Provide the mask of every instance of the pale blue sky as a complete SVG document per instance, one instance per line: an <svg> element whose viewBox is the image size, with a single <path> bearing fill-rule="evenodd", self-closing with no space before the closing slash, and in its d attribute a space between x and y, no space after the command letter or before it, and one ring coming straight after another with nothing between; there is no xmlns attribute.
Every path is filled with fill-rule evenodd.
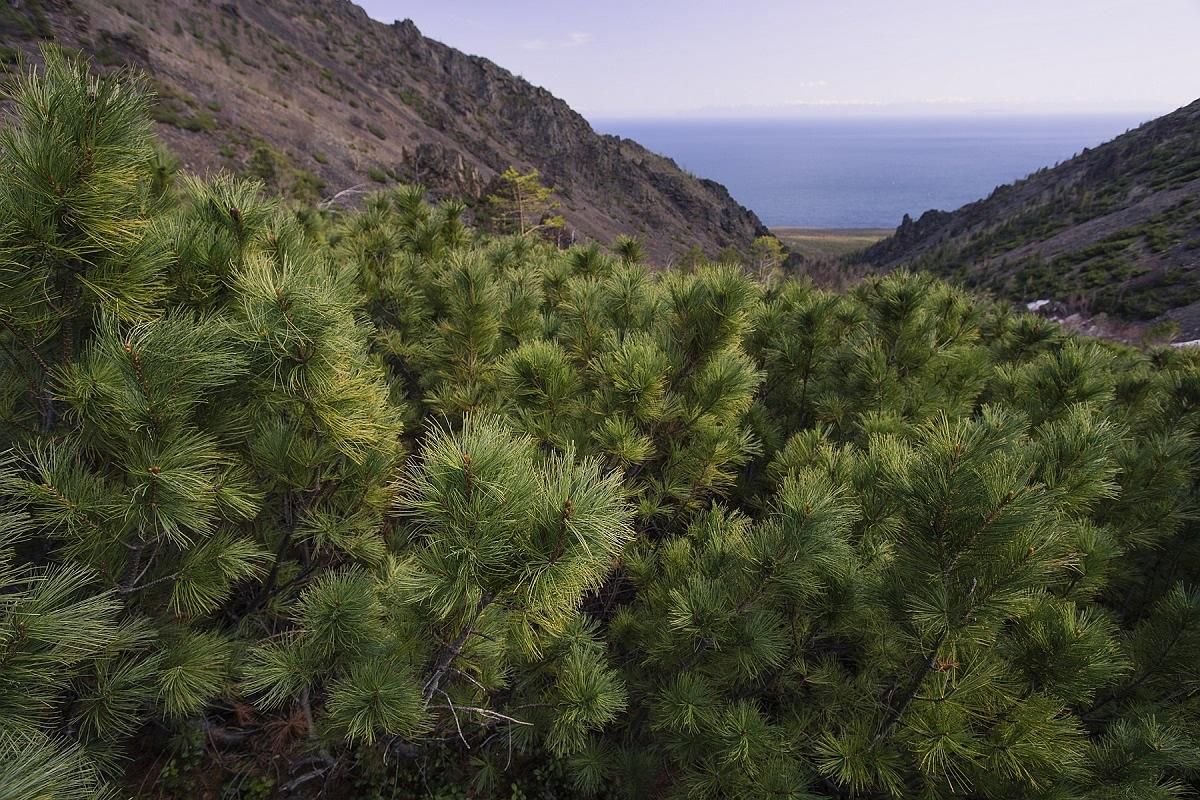
<svg viewBox="0 0 1200 800"><path fill-rule="evenodd" d="M791 114L1050 112L1165 112L1200 97L1200 0L563 0L556 3L500 0L366 0L359 3L380 21L411 18L423 33L464 51L484 56L556 94L589 117L701 115L706 116L770 116Z"/></svg>

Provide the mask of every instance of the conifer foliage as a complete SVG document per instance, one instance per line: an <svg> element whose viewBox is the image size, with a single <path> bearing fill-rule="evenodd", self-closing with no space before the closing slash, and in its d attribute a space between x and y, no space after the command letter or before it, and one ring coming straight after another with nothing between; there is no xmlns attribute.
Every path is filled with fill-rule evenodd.
<svg viewBox="0 0 1200 800"><path fill-rule="evenodd" d="M1200 766L1200 553L1194 528L1200 357L1188 350L1141 350L1077 337L919 274L869 278L842 295L728 264L658 272L644 265L637 240L559 249L534 236L484 236L467 227L462 203L428 204L420 187L398 187L343 213L287 207L235 177L165 179L136 75L93 76L85 65L47 48L43 66L20 77L0 146L0 799L153 796L293 797L540 796L747 798L1171 798L1194 791Z"/></svg>

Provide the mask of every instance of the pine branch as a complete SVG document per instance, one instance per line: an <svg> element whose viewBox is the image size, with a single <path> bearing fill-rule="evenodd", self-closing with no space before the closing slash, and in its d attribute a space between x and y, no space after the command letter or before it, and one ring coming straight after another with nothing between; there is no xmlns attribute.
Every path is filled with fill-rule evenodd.
<svg viewBox="0 0 1200 800"><path fill-rule="evenodd" d="M1118 692L1109 696L1106 700L1095 705L1086 712L1085 718L1095 719L1095 713L1106 706L1125 699L1132 695L1134 691L1156 674L1158 670L1166 661L1182 637L1187 628L1186 624L1176 628L1167 644L1160 649L1153 663L1147 667L1137 679L1129 683Z"/></svg>
<svg viewBox="0 0 1200 800"><path fill-rule="evenodd" d="M31 388L41 406L41 433L48 433L54 428L57 418L55 402L49 390L44 384L40 391L31 380ZM5 316L0 315L0 322L10 333L13 337L32 357L41 369L44 378L48 378L54 373L33 345L21 335ZM19 363L14 357L14 363Z"/></svg>
<svg viewBox="0 0 1200 800"><path fill-rule="evenodd" d="M460 706L456 707L460 710L477 714L486 718L508 722L512 724L524 726L533 727L534 723L517 719L499 712L483 708L471 706ZM449 709L451 706L440 706L436 708Z"/></svg>
<svg viewBox="0 0 1200 800"><path fill-rule="evenodd" d="M873 738L874 743L886 737L900 720L910 704L916 696L924 680L937 665L937 658L938 652L947 635L947 630L943 630L934 644L928 657L923 660L900 697L899 702L892 706L890 711L881 722L880 726Z"/></svg>
<svg viewBox="0 0 1200 800"><path fill-rule="evenodd" d="M173 573L155 579L143 584L138 584L135 580L135 585L118 589L118 593L123 595L136 593L155 585L176 579L179 573ZM152 564L151 560L138 576L137 581L141 580Z"/></svg>
<svg viewBox="0 0 1200 800"><path fill-rule="evenodd" d="M458 735L468 750L472 749L464 735L452 700L444 690L438 689L439 693L445 697L454 720Z"/></svg>
<svg viewBox="0 0 1200 800"><path fill-rule="evenodd" d="M52 374L52 370L37 351L16 329L9 321L6 316L0 315L0 322L10 333L14 338L34 359L43 371L44 375L48 376Z"/></svg>
<svg viewBox="0 0 1200 800"><path fill-rule="evenodd" d="M474 633L474 627L483 612L494 599L494 595L485 594L480 599L470 620L453 642L444 649L443 653L439 656L431 675L424 687L424 700L427 706L434 693L438 690L441 680L454 661L458 657L470 636Z"/></svg>
<svg viewBox="0 0 1200 800"><path fill-rule="evenodd" d="M119 594L127 594L133 591L133 587L144 573L141 564L144 553L150 543L138 533L135 545L125 545L131 552L122 578L119 583Z"/></svg>
<svg viewBox="0 0 1200 800"><path fill-rule="evenodd" d="M273 591L278 576L280 565L284 559L294 534L296 523L296 516L294 507L295 501L291 490L284 493L283 502L284 531L277 546L274 560L266 578L247 609L246 614L254 613L268 601Z"/></svg>

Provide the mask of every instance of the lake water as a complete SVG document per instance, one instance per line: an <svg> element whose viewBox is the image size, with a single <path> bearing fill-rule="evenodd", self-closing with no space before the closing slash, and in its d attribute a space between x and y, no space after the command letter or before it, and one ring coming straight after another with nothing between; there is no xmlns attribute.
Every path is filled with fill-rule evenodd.
<svg viewBox="0 0 1200 800"><path fill-rule="evenodd" d="M738 201L757 212L768 226L831 227L895 227L906 212L916 217L929 208L950 210L989 194L993 188L1069 158L1085 147L1094 147L1141 123L1144 118L1128 116L1022 116L922 119L689 120L593 120L596 130L632 138L651 150L671 157L684 169L725 184Z"/></svg>

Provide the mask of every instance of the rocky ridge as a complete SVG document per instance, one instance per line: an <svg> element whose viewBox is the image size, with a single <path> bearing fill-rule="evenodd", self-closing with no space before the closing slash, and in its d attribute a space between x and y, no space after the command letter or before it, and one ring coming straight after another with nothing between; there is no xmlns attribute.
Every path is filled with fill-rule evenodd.
<svg viewBox="0 0 1200 800"><path fill-rule="evenodd" d="M148 73L160 98L156 114L162 136L188 169L203 172L224 169L255 174L281 190L312 202L336 195L344 198L400 181L421 182L435 192L475 200L485 195L495 176L507 167L535 168L557 189L569 239L608 242L620 234L639 236L653 257L665 263L693 244L712 254L726 247L744 249L766 229L754 214L737 203L722 185L695 177L630 140L596 133L585 119L558 98L484 58L468 55L422 35L412 20L381 24L347 0L121 0L14 0L0 20L0 34L32 54L39 39L51 39L88 53L102 69L130 65Z"/></svg>

